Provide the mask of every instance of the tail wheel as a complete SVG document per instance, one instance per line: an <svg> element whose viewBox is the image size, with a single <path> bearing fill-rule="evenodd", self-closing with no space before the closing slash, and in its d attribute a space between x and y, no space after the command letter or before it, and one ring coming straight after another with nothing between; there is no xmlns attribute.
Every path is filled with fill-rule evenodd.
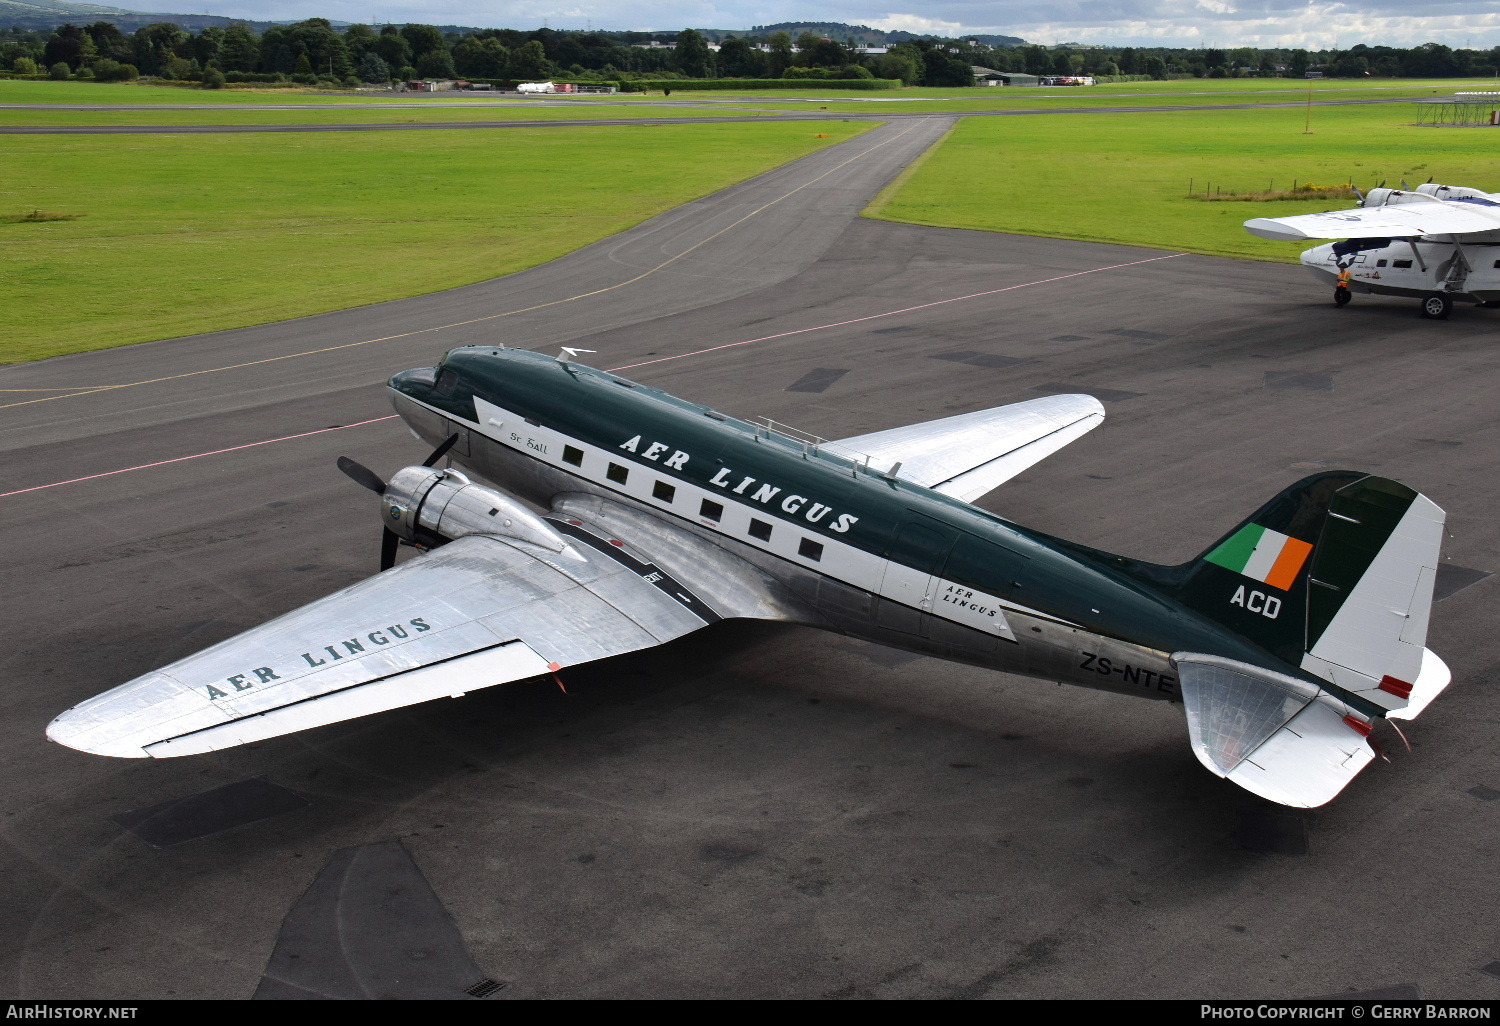
<svg viewBox="0 0 1500 1026"><path fill-rule="evenodd" d="M1351 301L1352 296L1349 290L1345 287L1340 286L1335 288L1334 295L1334 301L1337 307L1341 307L1346 305Z"/></svg>
<svg viewBox="0 0 1500 1026"><path fill-rule="evenodd" d="M1444 293L1431 293L1422 299L1420 309L1422 317L1430 319L1447 319L1452 309L1452 299Z"/></svg>

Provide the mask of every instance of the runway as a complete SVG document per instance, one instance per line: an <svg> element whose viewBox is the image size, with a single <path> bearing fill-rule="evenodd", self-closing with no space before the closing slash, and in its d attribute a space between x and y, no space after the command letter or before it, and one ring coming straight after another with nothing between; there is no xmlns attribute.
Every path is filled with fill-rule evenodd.
<svg viewBox="0 0 1500 1026"><path fill-rule="evenodd" d="M1500 830L1494 613L1500 372L1494 311L1461 307L1447 323L1419 320L1413 303L1361 297L1341 311L1300 268L1111 246L858 220L868 199L952 125L948 116L892 122L544 266L475 286L317 317L0 369L0 497L8 527L3 780L0 987L17 998L547 997L1296 997L1359 993L1493 1000L1500 995L1493 859ZM1304 814L1267 807L1199 767L1176 708L961 667L802 629L724 623L663 648L567 672L567 695L548 682L493 689L207 757L145 762L102 760L47 743L45 724L72 703L369 575L378 560L378 509L333 463L343 453L385 474L426 454L389 413L381 382L458 344L497 342L551 351L564 344L598 351L580 359L740 416L765 415L831 439L1057 392L1091 391L1106 403L1106 424L983 500L1007 518L1080 542L1167 563L1189 559L1276 491L1319 469L1350 466L1407 481L1448 509L1451 536L1428 643L1452 665L1456 682L1391 751L1327 808Z"/></svg>

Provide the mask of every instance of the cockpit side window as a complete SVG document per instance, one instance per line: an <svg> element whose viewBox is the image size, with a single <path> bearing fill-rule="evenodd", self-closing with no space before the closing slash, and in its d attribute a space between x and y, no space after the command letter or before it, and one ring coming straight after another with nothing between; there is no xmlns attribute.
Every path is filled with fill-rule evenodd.
<svg viewBox="0 0 1500 1026"><path fill-rule="evenodd" d="M441 395L452 395L457 385L458 379L457 373L449 369L442 369L436 378L435 389Z"/></svg>

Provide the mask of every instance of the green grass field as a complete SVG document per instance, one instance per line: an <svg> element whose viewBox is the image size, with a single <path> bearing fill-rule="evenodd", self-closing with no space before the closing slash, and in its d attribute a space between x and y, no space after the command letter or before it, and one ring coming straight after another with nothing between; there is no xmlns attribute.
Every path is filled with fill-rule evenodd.
<svg viewBox="0 0 1500 1026"><path fill-rule="evenodd" d="M176 110L172 109L75 111L46 109L0 110L0 127L47 126L70 127L117 126L147 127L185 125L370 124L413 124L453 122L538 121L561 121L612 118L734 116L750 118L769 116L732 108L722 109L611 104L549 105L521 102L510 105L481 107L452 104L435 104L419 109L392 106L385 109L340 109L306 108L266 111L222 106L205 110Z"/></svg>
<svg viewBox="0 0 1500 1026"><path fill-rule="evenodd" d="M1205 104L1288 103L1306 99L1310 88L1315 100L1353 100L1426 96L1445 97L1460 89L1500 89L1495 83L1479 80L1317 80L1265 79L1213 80L1205 79L1105 84L1093 87L1003 88L978 87L965 89L909 88L891 92L819 95L802 92L768 90L754 93L723 92L674 94L673 99L701 97L774 109L805 110L810 106L832 112L927 112L1076 107L1165 106Z"/></svg>
<svg viewBox="0 0 1500 1026"><path fill-rule="evenodd" d="M0 79L0 103L109 104L189 104L209 103L227 106L268 103L355 103L422 100L439 103L462 103L469 100L494 98L494 94L464 93L452 97L432 94L373 91L356 94L309 88L257 88L250 86L210 90L188 85L129 83L64 82ZM620 96L601 99L626 99Z"/></svg>
<svg viewBox="0 0 1500 1026"><path fill-rule="evenodd" d="M1331 184L1352 180L1361 187L1406 178L1414 185L1432 176L1445 183L1500 190L1500 167L1494 156L1500 132L1483 128L1416 128L1412 109L1400 105L1314 108L1311 134L1304 134L1304 112L1292 109L978 119L962 120L944 142L872 203L865 215L894 221L1116 243L1269 261L1294 261L1305 245L1260 239L1243 231L1242 222L1253 217L1280 216L1348 206L1347 201L1206 202L1188 197L1189 179L1200 193L1209 182L1235 192L1289 186L1295 181Z"/></svg>
<svg viewBox="0 0 1500 1026"><path fill-rule="evenodd" d="M12 362L296 317L454 287L537 265L692 199L859 134L869 126L835 121L767 123L343 134L36 137L0 137L0 215L43 213L83 215L72 220L0 221L6 300L0 307L0 362Z"/></svg>

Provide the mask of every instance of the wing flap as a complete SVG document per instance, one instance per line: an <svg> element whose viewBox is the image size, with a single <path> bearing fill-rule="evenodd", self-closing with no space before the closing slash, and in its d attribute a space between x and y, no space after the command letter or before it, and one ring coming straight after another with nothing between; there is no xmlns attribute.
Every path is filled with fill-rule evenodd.
<svg viewBox="0 0 1500 1026"><path fill-rule="evenodd" d="M1094 396L1078 394L1045 397L1005 406L838 440L823 447L857 459L868 457L873 467L889 470L899 464L896 477L972 502L1097 426L1104 418L1104 408Z"/></svg>
<svg viewBox="0 0 1500 1026"><path fill-rule="evenodd" d="M549 663L522 642L516 641L471 654L232 721L144 746L144 753L156 758L201 754L444 697L460 697L468 691L532 677L547 672Z"/></svg>

